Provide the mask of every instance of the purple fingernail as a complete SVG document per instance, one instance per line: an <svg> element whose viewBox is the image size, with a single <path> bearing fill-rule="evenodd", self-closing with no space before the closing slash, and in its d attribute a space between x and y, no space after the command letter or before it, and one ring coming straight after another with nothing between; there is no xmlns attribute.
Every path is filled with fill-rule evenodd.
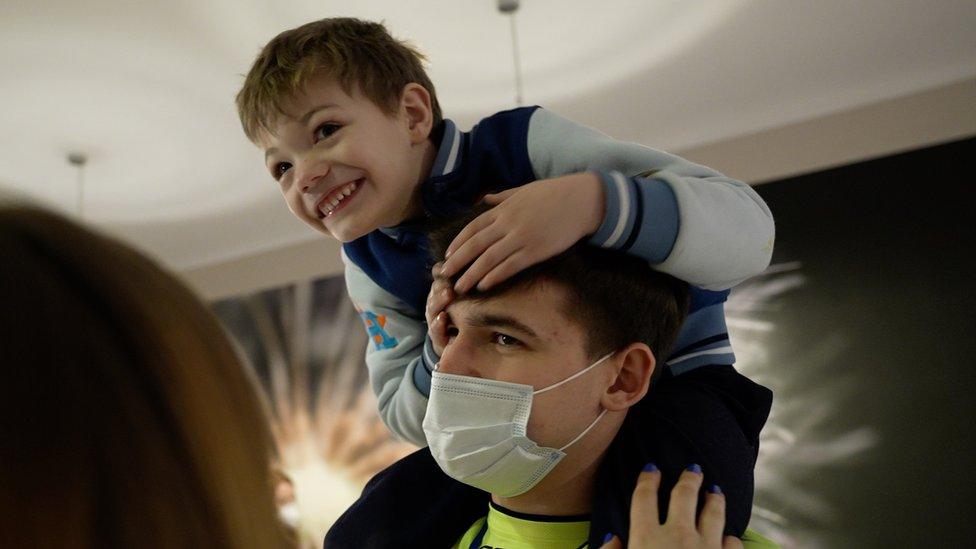
<svg viewBox="0 0 976 549"><path fill-rule="evenodd" d="M687 471L689 471L698 474L702 474L702 470L699 464L692 464L687 467Z"/></svg>
<svg viewBox="0 0 976 549"><path fill-rule="evenodd" d="M645 472L654 472L658 471L658 469L656 465L652 462L648 462L643 468L642 471Z"/></svg>
<svg viewBox="0 0 976 549"><path fill-rule="evenodd" d="M612 539L613 535L612 533L607 533L604 537L602 543L605 544L609 542Z"/></svg>
<svg viewBox="0 0 976 549"><path fill-rule="evenodd" d="M716 494L722 494L722 492L721 488L717 485L713 485L708 489L709 493Z"/></svg>

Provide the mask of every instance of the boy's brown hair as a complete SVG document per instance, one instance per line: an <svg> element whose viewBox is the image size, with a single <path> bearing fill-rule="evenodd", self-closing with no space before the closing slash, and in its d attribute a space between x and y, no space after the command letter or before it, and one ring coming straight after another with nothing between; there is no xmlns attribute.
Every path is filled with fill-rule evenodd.
<svg viewBox="0 0 976 549"><path fill-rule="evenodd" d="M269 42L255 60L236 99L237 108L245 134L255 142L263 131L270 132L275 119L283 113L282 103L304 86L313 75L324 75L335 80L347 94L357 89L386 113L392 115L396 113L401 92L408 83L418 83L430 93L434 126L443 118L433 85L423 67L424 56L413 47L392 37L383 24L351 18L327 18L284 31Z"/></svg>

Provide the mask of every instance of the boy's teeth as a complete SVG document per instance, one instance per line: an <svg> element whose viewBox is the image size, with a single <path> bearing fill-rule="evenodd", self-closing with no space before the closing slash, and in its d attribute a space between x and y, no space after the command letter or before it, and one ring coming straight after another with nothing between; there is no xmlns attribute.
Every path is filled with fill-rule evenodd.
<svg viewBox="0 0 976 549"><path fill-rule="evenodd" d="M331 213L343 199L351 195L356 190L358 186L357 182L352 182L343 188L332 198L326 201L322 206L326 214Z"/></svg>

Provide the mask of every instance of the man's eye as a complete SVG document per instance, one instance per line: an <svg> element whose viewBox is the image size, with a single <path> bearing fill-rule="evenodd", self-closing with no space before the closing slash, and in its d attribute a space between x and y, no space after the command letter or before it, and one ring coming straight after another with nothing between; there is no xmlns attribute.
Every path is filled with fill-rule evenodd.
<svg viewBox="0 0 976 549"><path fill-rule="evenodd" d="M291 163L281 162L274 165L271 171L272 175L275 180L279 180L291 167Z"/></svg>
<svg viewBox="0 0 976 549"><path fill-rule="evenodd" d="M456 337L459 333L457 328L452 326L451 326L446 329L446 334L448 338L448 339L452 339Z"/></svg>
<svg viewBox="0 0 976 549"><path fill-rule="evenodd" d="M501 346L506 347L510 347L519 345L522 343L517 339L508 335L500 333L493 334L493 342Z"/></svg>
<svg viewBox="0 0 976 549"><path fill-rule="evenodd" d="M333 123L326 123L321 125L316 128L313 134L314 140L317 142L327 138L333 134L341 128L341 126L337 124Z"/></svg>

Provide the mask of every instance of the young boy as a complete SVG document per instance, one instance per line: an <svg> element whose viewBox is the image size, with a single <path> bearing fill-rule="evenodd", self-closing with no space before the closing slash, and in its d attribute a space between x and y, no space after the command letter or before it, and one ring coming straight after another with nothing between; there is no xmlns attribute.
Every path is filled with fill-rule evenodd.
<svg viewBox="0 0 976 549"><path fill-rule="evenodd" d="M383 421L400 437L424 446L422 425L436 352L424 321L430 283L424 221L453 215L480 201L487 194L517 189L491 198L498 206L478 219L456 240L444 276L474 260L455 288L461 292L476 285L484 290L519 270L560 253L583 237L600 246L623 250L648 260L656 269L696 285L688 318L668 360L668 376L691 371L730 370L734 359L726 331L722 305L732 285L763 270L770 259L774 226L767 206L749 186L676 157L635 144L620 142L537 107L513 109L486 118L467 134L442 117L433 86L422 67L420 53L391 37L382 25L351 19L324 19L284 32L267 44L254 63L236 100L246 135L264 150L266 163L292 212L311 227L342 241L347 286L373 340L365 357ZM703 420L702 456L729 497L727 530L741 536L751 510L753 462L736 462L724 467L720 442L730 441L726 433L709 433ZM654 171L653 179L633 176Z"/></svg>

